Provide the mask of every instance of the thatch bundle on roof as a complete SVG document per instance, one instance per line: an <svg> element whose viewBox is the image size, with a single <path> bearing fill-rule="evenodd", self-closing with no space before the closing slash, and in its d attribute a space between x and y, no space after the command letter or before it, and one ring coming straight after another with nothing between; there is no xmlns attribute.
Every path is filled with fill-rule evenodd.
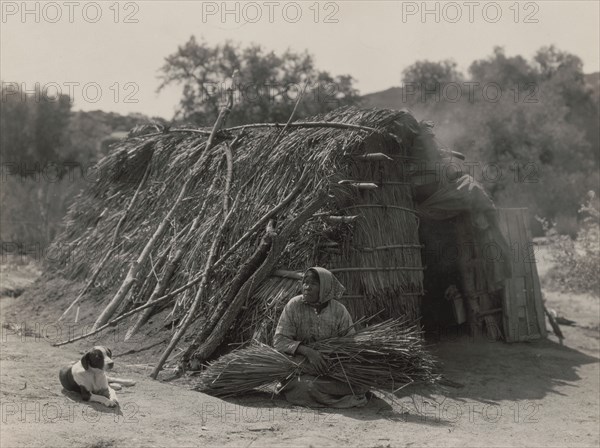
<svg viewBox="0 0 600 448"><path fill-rule="evenodd" d="M72 279L90 279L107 288L106 298L119 296L114 310L105 311L96 326L152 300L164 298L133 317L130 324L136 331L153 310L170 309L166 321L178 324L188 315L197 336L184 357L207 358L222 339L245 341L254 337L269 340L282 307L297 291L299 274L312 265L328 267L347 288L343 301L355 319L376 314L382 319L406 316L410 321L419 317L419 299L423 292L423 270L409 162L432 157L422 139L429 127L420 124L406 111L343 109L287 127L276 125L252 125L218 131L212 145L206 145L211 130L183 129L135 134L119 145L97 165L97 179L83 192L69 211L65 230L54 244L71 248L59 264L63 274ZM130 280L131 288L122 288Z"/></svg>

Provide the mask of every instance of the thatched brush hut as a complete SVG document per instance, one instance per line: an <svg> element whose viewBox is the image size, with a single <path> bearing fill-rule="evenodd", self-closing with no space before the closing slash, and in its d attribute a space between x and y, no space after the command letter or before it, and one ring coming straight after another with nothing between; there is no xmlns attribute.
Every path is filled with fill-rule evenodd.
<svg viewBox="0 0 600 448"><path fill-rule="evenodd" d="M70 249L57 265L63 276L75 280L91 280L106 288L102 309L112 299L96 322L97 327L156 298L164 298L131 317L130 333L138 330L152 313L162 311L173 328L191 323L195 340L185 352L184 359L209 357L221 341L245 341L255 337L268 341L283 305L298 289L299 274L311 265L328 267L348 289L342 300L354 318L378 314L379 319L398 317L419 318L424 274L412 168L415 162L440 159L443 155L430 145L430 126L419 122L407 111L344 109L287 126L270 124L224 129L207 145L210 129L137 130L97 164L97 178L78 198L66 217L66 228L54 244Z"/></svg>

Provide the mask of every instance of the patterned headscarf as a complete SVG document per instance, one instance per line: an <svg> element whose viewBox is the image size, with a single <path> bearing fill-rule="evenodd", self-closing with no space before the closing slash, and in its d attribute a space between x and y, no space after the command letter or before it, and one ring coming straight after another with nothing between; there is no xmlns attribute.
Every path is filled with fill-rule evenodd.
<svg viewBox="0 0 600 448"><path fill-rule="evenodd" d="M319 304L324 304L328 302L332 299L338 299L341 297L345 290L344 286L340 283L330 271L321 267L311 267L303 274L306 275L309 271L318 274L320 285L319 300Z"/></svg>

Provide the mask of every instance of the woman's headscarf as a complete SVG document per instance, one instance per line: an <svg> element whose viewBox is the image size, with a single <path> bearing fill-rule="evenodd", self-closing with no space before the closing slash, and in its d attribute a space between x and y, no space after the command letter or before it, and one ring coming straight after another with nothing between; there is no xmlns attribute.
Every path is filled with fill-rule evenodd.
<svg viewBox="0 0 600 448"><path fill-rule="evenodd" d="M332 299L338 299L341 297L345 290L344 286L340 283L330 271L321 267L311 267L303 274L305 275L309 272L313 272L317 274L320 282L319 304L324 304L328 302Z"/></svg>

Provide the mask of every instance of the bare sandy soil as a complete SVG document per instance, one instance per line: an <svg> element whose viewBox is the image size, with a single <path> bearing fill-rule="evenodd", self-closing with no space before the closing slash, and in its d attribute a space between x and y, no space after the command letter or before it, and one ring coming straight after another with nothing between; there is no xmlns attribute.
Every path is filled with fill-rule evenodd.
<svg viewBox="0 0 600 448"><path fill-rule="evenodd" d="M419 389L405 390L393 403L376 397L365 408L339 411L329 409L313 410L291 406L277 397L259 393L239 399L222 400L190 390L194 376L168 382L151 380L148 376L161 345L132 354L125 353L162 341L151 335L126 344L115 342L115 332L105 334L96 339L54 348L50 343L62 339L64 328L52 325L67 302L41 296L39 304L8 297L0 299L2 327L0 362L1 448L16 447L208 446L248 447L277 446L349 446L372 447L417 446L469 447L524 446L596 447L600 445L600 371L599 298L588 295L568 295L545 290L546 302L561 315L576 322L576 326L562 326L566 338L562 346L554 335L545 340L516 344L488 341L485 336L472 337L441 332L430 347L443 363L443 371L448 378L465 386L458 388L447 388L434 394ZM116 355L115 375L135 379L138 385L118 392L122 406L117 410L82 402L78 397L63 391L58 380L59 366L77 360L93 344L109 345ZM547 272L542 264L540 274Z"/></svg>

